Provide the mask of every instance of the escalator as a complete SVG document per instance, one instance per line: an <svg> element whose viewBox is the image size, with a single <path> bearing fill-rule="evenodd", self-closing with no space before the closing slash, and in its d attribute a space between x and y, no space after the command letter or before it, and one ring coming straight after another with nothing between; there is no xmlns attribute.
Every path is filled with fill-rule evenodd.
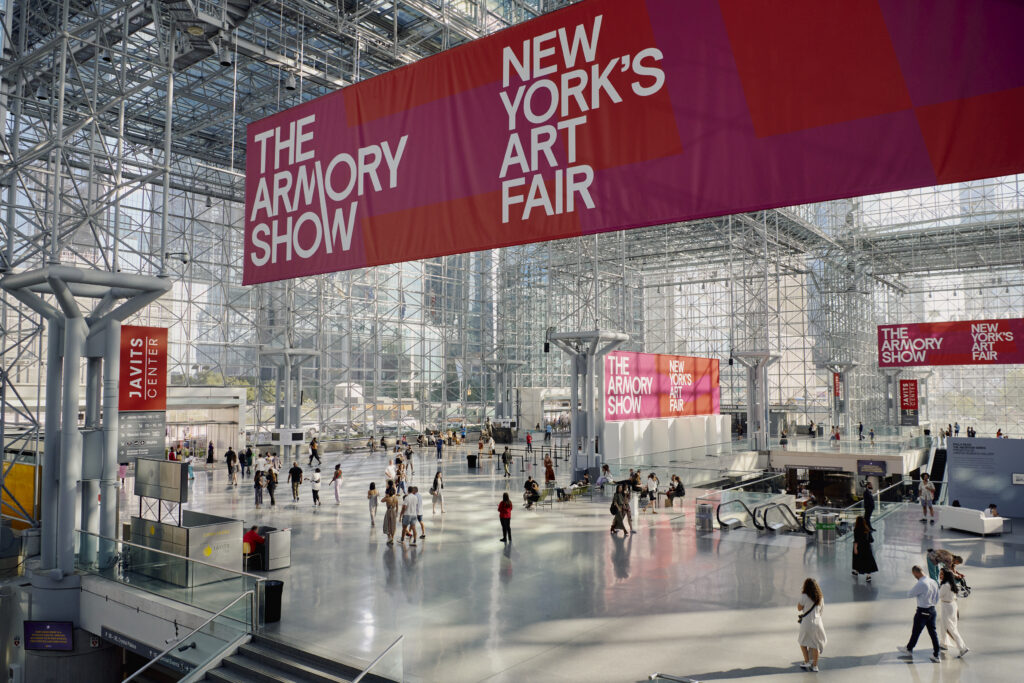
<svg viewBox="0 0 1024 683"><path fill-rule="evenodd" d="M716 516L720 529L725 530L731 530L736 528L748 526L741 514L745 513L753 527L760 530L764 528L758 521L754 514L742 500L735 499L718 504L716 511ZM722 508L731 507L739 506L742 510L738 511L734 514L730 513L723 520L722 513Z"/></svg>
<svg viewBox="0 0 1024 683"><path fill-rule="evenodd" d="M790 506L784 503L772 502L756 507L753 512L755 522L759 522L759 528L779 532L800 532L808 534L812 534L804 525Z"/></svg>
<svg viewBox="0 0 1024 683"><path fill-rule="evenodd" d="M930 475L930 480L935 483L935 501L937 505L943 499L943 493L944 481L947 459L947 450L944 448L936 448L931 464Z"/></svg>

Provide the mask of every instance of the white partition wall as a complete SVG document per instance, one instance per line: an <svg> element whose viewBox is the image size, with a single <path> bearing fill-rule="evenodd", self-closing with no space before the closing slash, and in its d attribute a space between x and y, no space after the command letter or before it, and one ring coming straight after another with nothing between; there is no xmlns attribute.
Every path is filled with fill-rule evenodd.
<svg viewBox="0 0 1024 683"><path fill-rule="evenodd" d="M601 454L605 462L622 458L624 454L623 449L623 432L627 431L628 423L614 422L606 422L604 426L604 432L602 436L601 449Z"/></svg>
<svg viewBox="0 0 1024 683"><path fill-rule="evenodd" d="M634 445L634 454L639 455L650 455L653 451L653 433L652 420L648 419L644 419L635 421L636 427L636 441Z"/></svg>
<svg viewBox="0 0 1024 683"><path fill-rule="evenodd" d="M651 422L651 454L653 455L652 464L658 466L663 466L668 464L670 444L669 435L669 419L653 419Z"/></svg>

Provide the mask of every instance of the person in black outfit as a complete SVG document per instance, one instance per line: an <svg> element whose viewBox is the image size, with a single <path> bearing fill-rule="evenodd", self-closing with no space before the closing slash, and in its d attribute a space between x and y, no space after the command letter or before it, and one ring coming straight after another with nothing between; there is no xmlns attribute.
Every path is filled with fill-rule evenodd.
<svg viewBox="0 0 1024 683"><path fill-rule="evenodd" d="M540 500L539 484L530 475L524 485L524 497L526 500L526 508L529 509Z"/></svg>
<svg viewBox="0 0 1024 683"><path fill-rule="evenodd" d="M251 445L247 445L244 455L245 460L244 461L245 468L243 470L243 477L247 474L252 475L252 466L254 459L254 454Z"/></svg>
<svg viewBox="0 0 1024 683"><path fill-rule="evenodd" d="M323 464L319 455L319 446L318 442L315 437L310 444L310 454L309 459L308 466L312 467L314 458L316 460L318 465Z"/></svg>
<svg viewBox="0 0 1024 683"><path fill-rule="evenodd" d="M871 582L871 574L877 572L878 568L872 550L873 537L863 516L857 516L854 527L854 536L852 570L852 574L855 578L860 574L867 575L866 581Z"/></svg>
<svg viewBox="0 0 1024 683"><path fill-rule="evenodd" d="M288 476L288 480L291 486L294 503L299 501L299 487L303 480L303 471L296 461L289 470Z"/></svg>
<svg viewBox="0 0 1024 683"><path fill-rule="evenodd" d="M875 501L872 483L868 480L865 484L863 503L864 505L864 519L870 532L875 530L871 524L871 517L875 509Z"/></svg>

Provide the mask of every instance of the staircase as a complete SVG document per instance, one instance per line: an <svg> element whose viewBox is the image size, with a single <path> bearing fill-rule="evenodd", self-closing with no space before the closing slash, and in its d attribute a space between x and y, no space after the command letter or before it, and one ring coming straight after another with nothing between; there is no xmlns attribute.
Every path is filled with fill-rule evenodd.
<svg viewBox="0 0 1024 683"><path fill-rule="evenodd" d="M305 651L291 645L259 635L254 635L252 640L238 649L235 654L224 659L219 667L207 673L205 680L229 683L347 683L359 676L360 670ZM385 681L381 677L370 674L363 679L367 681Z"/></svg>

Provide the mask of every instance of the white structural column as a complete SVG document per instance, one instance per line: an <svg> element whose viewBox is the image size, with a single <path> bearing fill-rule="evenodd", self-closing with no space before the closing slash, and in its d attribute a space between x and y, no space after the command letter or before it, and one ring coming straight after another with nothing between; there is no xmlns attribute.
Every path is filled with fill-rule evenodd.
<svg viewBox="0 0 1024 683"><path fill-rule="evenodd" d="M747 425L748 435L754 439L754 447L758 450L767 450L769 445L769 401L767 368L780 358L767 352L758 352L734 352L734 357L747 369Z"/></svg>

